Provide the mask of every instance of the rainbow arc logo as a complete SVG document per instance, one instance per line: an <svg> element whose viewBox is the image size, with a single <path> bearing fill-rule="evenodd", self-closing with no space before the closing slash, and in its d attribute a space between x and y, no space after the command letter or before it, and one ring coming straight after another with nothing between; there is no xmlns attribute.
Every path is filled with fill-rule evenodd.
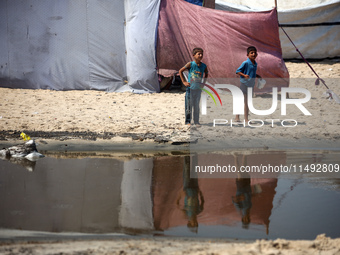
<svg viewBox="0 0 340 255"><path fill-rule="evenodd" d="M214 93L217 97L222 107L222 102L220 97L216 90L210 85L206 84L205 83L203 88L200 88L200 89L208 94L213 100L216 106L217 104L217 103L212 93Z"/></svg>

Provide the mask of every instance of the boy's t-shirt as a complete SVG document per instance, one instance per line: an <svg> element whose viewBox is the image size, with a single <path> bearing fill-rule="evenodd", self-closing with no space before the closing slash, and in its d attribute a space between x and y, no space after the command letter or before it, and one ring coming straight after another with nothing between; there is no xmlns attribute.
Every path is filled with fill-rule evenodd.
<svg viewBox="0 0 340 255"><path fill-rule="evenodd" d="M202 61L199 67L195 61L192 61L190 71L189 69L188 81L190 84L190 89L200 89L200 85L201 85L204 72L206 68L206 66Z"/></svg>
<svg viewBox="0 0 340 255"><path fill-rule="evenodd" d="M244 74L251 76L249 77L251 78L247 79L241 76L240 79L241 83L245 84L248 87L254 87L255 83L256 74L257 70L257 65L256 60L254 65L248 57L247 60L243 62L240 66L236 71L236 73L241 72Z"/></svg>

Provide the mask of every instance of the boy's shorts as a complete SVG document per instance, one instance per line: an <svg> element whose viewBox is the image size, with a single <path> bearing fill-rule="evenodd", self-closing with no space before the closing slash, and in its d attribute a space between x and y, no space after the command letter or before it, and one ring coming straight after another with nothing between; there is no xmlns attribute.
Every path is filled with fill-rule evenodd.
<svg viewBox="0 0 340 255"><path fill-rule="evenodd" d="M248 87L243 83L241 83L240 86L240 88L243 93L243 94L247 95L247 89Z"/></svg>
<svg viewBox="0 0 340 255"><path fill-rule="evenodd" d="M247 90L249 87L254 89L254 85L256 84L250 82L246 83L244 83L240 82L240 88L243 93L243 94L247 95ZM247 86L248 85L250 86Z"/></svg>

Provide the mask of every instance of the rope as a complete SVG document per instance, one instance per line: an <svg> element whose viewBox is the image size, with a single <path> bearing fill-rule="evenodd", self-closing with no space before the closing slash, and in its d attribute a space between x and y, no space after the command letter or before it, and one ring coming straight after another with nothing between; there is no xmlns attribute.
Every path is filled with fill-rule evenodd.
<svg viewBox="0 0 340 255"><path fill-rule="evenodd" d="M283 28L282 25L279 24L280 27L285 34L288 38L292 44L295 48L296 50L305 62L311 69L317 77L317 79L315 83L315 85L319 85L320 80L326 88L329 89L329 88L326 84L324 80L320 78L318 74L316 72L312 67L308 61L307 61L299 50L289 36ZM330 98L332 98L333 100L332 94L329 92L328 91Z"/></svg>

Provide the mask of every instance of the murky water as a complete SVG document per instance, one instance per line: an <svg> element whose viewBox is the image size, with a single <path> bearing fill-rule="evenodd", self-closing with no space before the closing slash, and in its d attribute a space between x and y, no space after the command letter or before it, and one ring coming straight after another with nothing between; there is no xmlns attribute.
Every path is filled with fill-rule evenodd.
<svg viewBox="0 0 340 255"><path fill-rule="evenodd" d="M49 154L36 162L0 160L0 237L2 229L14 229L52 232L115 233L224 238L254 239L261 238L313 239L319 234L324 233L332 238L340 237L340 172L296 171L292 173L252 174L198 174L198 178L190 178L190 165L195 157L197 166L203 166L203 162L213 162L222 166L232 166L265 164L275 166L310 166L314 164L340 165L340 152L334 151L301 152L297 151L240 151L236 152L201 154L195 156L183 155L176 153L160 155L127 155L91 153L71 153Z"/></svg>

